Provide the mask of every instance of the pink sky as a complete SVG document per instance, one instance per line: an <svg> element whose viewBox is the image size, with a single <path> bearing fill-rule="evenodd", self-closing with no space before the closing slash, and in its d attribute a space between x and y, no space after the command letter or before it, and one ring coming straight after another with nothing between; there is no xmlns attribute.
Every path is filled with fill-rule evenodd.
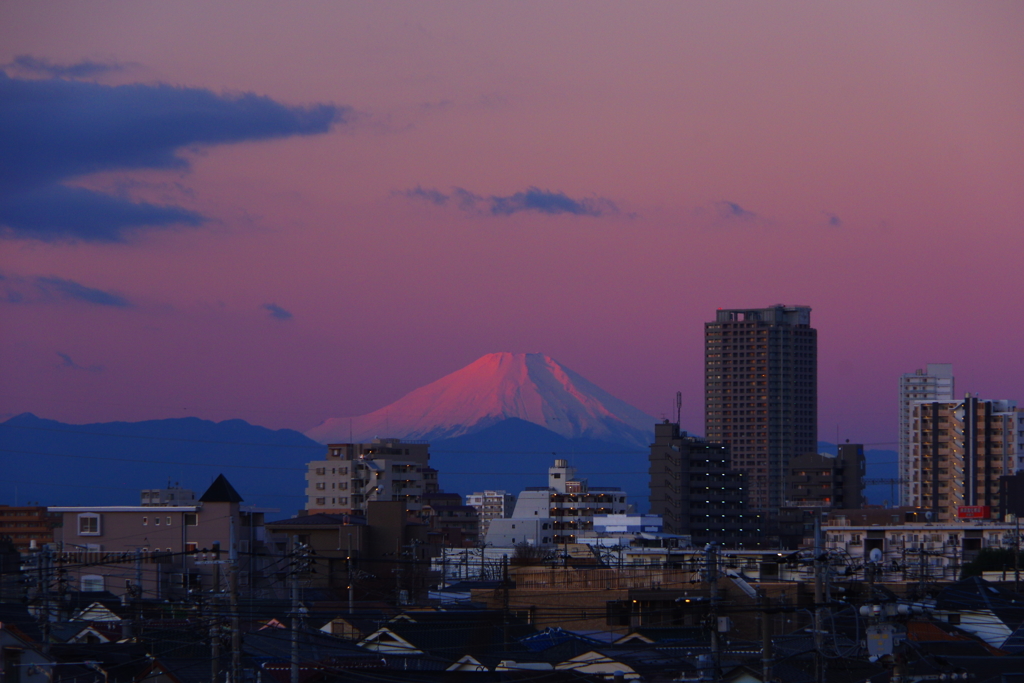
<svg viewBox="0 0 1024 683"><path fill-rule="evenodd" d="M185 148L188 169L111 170L72 181L84 187L197 212L209 219L198 227L140 228L121 243L0 238L0 272L22 300L0 299L0 419L25 411L71 423L192 416L306 430L325 418L367 413L492 351L543 352L656 418L670 414L676 390L684 392L683 427L703 432L702 328L717 308L809 304L819 336L819 438L880 443L896 441L897 376L931 362L953 362L959 391L1024 401L1020 262L1024 247L1024 3L999 3L430 3L78 2L59 5L9 0L0 5L0 58L12 78L39 78L11 64L25 54L52 66L95 62L122 66L84 80L106 85L162 83L229 94L256 93L291 107L331 102L355 111L325 134ZM532 187L605 208L600 216L526 210L495 216L486 198L513 196ZM39 285L40 278L57 278L121 297L129 306L94 304ZM402 194L417 188L450 195L459 187L480 198L471 211ZM268 303L292 314L287 320L271 316Z"/></svg>

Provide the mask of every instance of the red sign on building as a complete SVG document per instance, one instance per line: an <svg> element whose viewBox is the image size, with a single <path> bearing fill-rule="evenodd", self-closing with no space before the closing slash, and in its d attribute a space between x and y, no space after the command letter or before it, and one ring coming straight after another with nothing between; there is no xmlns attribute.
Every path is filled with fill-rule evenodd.
<svg viewBox="0 0 1024 683"><path fill-rule="evenodd" d="M959 519L988 519L991 515L991 510L990 506L958 506L958 510L957 514Z"/></svg>

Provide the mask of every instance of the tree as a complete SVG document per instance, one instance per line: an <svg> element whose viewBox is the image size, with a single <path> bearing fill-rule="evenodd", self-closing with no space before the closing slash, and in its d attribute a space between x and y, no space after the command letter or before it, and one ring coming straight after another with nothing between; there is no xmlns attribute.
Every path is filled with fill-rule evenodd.
<svg viewBox="0 0 1024 683"><path fill-rule="evenodd" d="M550 554L546 551L536 546L525 543L519 543L514 546L514 552L508 563L514 566L534 566L543 564Z"/></svg>
<svg viewBox="0 0 1024 683"><path fill-rule="evenodd" d="M1013 571L1015 566L1015 551L1011 549L1005 549L983 548L975 559L962 567L961 579L982 575L986 571Z"/></svg>

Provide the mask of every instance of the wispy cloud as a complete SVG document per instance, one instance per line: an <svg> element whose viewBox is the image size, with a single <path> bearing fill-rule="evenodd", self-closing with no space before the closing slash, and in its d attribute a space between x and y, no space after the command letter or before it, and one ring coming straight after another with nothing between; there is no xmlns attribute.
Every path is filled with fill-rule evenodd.
<svg viewBox="0 0 1024 683"><path fill-rule="evenodd" d="M289 320L293 318L293 314L285 309L274 303L265 303L261 307L268 311L273 318L280 320Z"/></svg>
<svg viewBox="0 0 1024 683"><path fill-rule="evenodd" d="M720 219L729 219L751 221L759 219L758 214L748 210L736 203L731 201L724 200L713 203Z"/></svg>
<svg viewBox="0 0 1024 683"><path fill-rule="evenodd" d="M11 63L5 67L24 73L47 76L53 78L90 78L108 73L121 71L135 64L130 64L111 62L98 62L90 60L84 60L70 64L57 64L45 59L34 57L30 55L20 55L15 57Z"/></svg>
<svg viewBox="0 0 1024 683"><path fill-rule="evenodd" d="M54 276L43 276L25 277L0 274L0 290L4 299L9 303L40 303L59 300L122 308L133 308L132 302L119 294L84 285L76 281Z"/></svg>
<svg viewBox="0 0 1024 683"><path fill-rule="evenodd" d="M436 189L418 187L395 193L409 198L421 200L440 206L448 205L449 201L463 210L484 212L497 216L505 216L526 211L532 211L547 214L567 214L596 217L620 213L617 205L611 200L599 197L575 199L563 193L531 187L507 196L492 195L488 196L479 195L462 188L454 188L449 195Z"/></svg>
<svg viewBox="0 0 1024 683"><path fill-rule="evenodd" d="M125 240L129 230L177 225L197 226L207 221L201 213L179 206L146 203L65 184L69 180L102 171L145 169L187 169L189 164L179 151L191 145L211 145L324 133L348 117L352 110L327 103L295 108L255 94L221 95L205 89L139 84L114 87L60 78L19 79L0 71L0 236L48 241L71 240L114 242Z"/></svg>
<svg viewBox="0 0 1024 683"><path fill-rule="evenodd" d="M105 368L101 365L82 366L77 363L67 354L58 351L57 354L61 359L61 363L58 364L58 367L91 372L102 372Z"/></svg>
<svg viewBox="0 0 1024 683"><path fill-rule="evenodd" d="M131 307L131 303L125 298L116 294L95 288L89 287L75 281L51 276L52 277L36 277L36 285L42 290L54 293L66 299L76 300L106 306L123 307Z"/></svg>

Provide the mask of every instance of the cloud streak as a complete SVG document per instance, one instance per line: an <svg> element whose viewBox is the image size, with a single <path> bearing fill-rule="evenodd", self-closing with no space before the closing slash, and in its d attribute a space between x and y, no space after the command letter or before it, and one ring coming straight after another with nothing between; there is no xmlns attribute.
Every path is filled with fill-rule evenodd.
<svg viewBox="0 0 1024 683"><path fill-rule="evenodd" d="M205 89L139 84L112 87L94 83L62 79L17 79L0 72L0 236L45 241L74 240L101 242L123 242L131 229L164 227L177 224L195 226L207 221L200 213L179 206L149 204L69 185L68 181L102 171L149 169L188 169L189 164L179 151L193 145L212 145L325 133L350 117L351 109L328 104L294 108L257 94L221 95Z"/></svg>
<svg viewBox="0 0 1024 683"><path fill-rule="evenodd" d="M82 366L77 363L67 354L57 351L57 355L61 358L61 362L58 367L91 372L102 372L105 368L101 365Z"/></svg>
<svg viewBox="0 0 1024 683"><path fill-rule="evenodd" d="M759 219L758 214L748 210L736 203L731 201L724 200L713 203L718 214L719 218L727 220L736 220L751 221Z"/></svg>
<svg viewBox="0 0 1024 683"><path fill-rule="evenodd" d="M122 70L129 66L125 64L87 60L65 65L56 64L48 60L34 57L30 55L18 55L14 59L8 67L13 67L18 71L55 78L70 78L75 79L88 78Z"/></svg>
<svg viewBox="0 0 1024 683"><path fill-rule="evenodd" d="M395 193L408 198L425 201L438 206L445 206L450 203L465 211L482 212L497 216L505 216L529 211L552 215L565 214L595 217L618 214L620 210L613 201L601 197L574 199L563 193L544 190L534 187L506 196L482 196L461 188L454 188L451 193L447 194L435 189L418 187Z"/></svg>
<svg viewBox="0 0 1024 683"><path fill-rule="evenodd" d="M293 318L293 314L290 312L274 303L266 303L261 306L262 309L267 310L272 317L279 320L289 320Z"/></svg>
<svg viewBox="0 0 1024 683"><path fill-rule="evenodd" d="M73 280L52 276L36 276L32 277L8 276L0 274L0 290L8 303L41 303L59 300L118 308L134 308L134 303L119 294L84 285Z"/></svg>

